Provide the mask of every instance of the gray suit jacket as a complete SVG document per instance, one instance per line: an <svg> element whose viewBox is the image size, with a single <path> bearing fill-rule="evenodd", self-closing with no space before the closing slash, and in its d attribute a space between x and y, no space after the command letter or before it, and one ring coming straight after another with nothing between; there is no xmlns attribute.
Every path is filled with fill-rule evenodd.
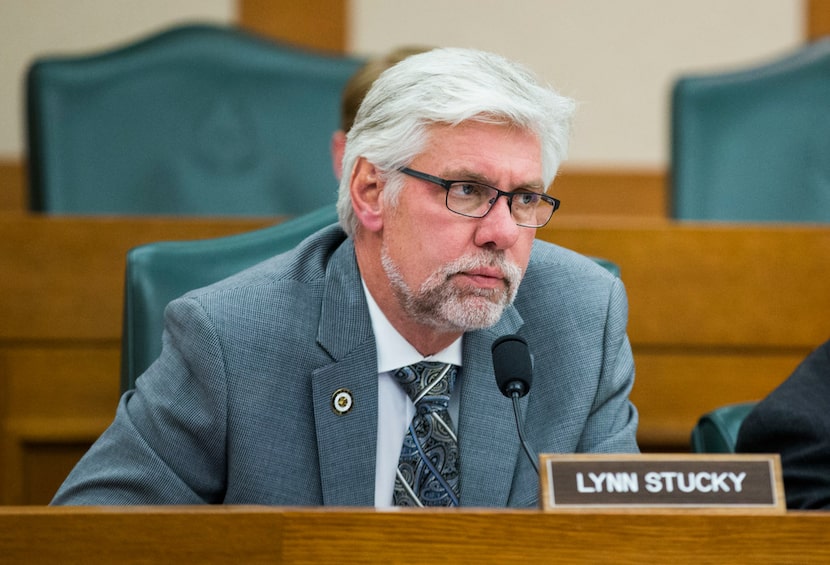
<svg viewBox="0 0 830 565"><path fill-rule="evenodd" d="M166 311L163 353L119 403L115 420L71 473L55 497L53 504L184 504L209 503L288 505L374 505L378 388L376 347L352 243L336 225L309 237L295 249L216 284L192 292L170 303ZM626 333L627 303L622 282L589 259L548 243L535 241L528 269L514 304L492 329L467 333L464 338L458 429L461 469L461 501L464 506L536 506L539 480L520 447L510 400L502 396L495 383L490 351L491 343L502 334L519 333L527 340L535 362L533 389L521 400L528 443L539 452L636 452L637 412L628 399L634 376L632 355ZM352 410L342 415L332 409L332 395L347 388L355 398Z"/></svg>

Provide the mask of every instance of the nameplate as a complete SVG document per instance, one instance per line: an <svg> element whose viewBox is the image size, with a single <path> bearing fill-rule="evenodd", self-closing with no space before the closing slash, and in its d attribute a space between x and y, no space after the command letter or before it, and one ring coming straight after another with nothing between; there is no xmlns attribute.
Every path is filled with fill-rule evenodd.
<svg viewBox="0 0 830 565"><path fill-rule="evenodd" d="M783 513L786 509L779 454L695 454L569 455L541 454L540 461L541 505L543 511L573 508L726 508L741 509L750 508Z"/></svg>

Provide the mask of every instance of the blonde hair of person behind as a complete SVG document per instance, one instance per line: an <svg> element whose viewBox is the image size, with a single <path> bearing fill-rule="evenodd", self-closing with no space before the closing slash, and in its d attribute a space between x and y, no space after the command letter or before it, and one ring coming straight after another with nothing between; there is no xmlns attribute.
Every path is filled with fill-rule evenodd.
<svg viewBox="0 0 830 565"><path fill-rule="evenodd" d="M340 126L343 132L348 132L351 128L360 105L369 89L381 73L411 55L422 53L432 49L428 47L412 46L402 46L391 51L385 55L368 60L347 82L341 94L340 119Z"/></svg>

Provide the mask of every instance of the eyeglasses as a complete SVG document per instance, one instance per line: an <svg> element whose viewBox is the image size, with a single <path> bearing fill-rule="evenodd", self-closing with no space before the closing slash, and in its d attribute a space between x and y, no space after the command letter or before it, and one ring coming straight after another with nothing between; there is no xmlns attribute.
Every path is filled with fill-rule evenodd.
<svg viewBox="0 0 830 565"><path fill-rule="evenodd" d="M478 218L486 216L501 196L505 196L513 219L518 226L536 228L544 226L560 206L560 200L545 194L522 190L506 192L494 187L473 181L457 180L448 180L405 167L398 172L441 186L446 190L446 206L450 211L463 216Z"/></svg>

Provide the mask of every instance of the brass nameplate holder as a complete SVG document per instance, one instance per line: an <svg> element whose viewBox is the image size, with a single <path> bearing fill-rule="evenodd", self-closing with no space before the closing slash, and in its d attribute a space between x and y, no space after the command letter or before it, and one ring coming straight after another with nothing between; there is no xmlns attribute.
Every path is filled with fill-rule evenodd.
<svg viewBox="0 0 830 565"><path fill-rule="evenodd" d="M779 454L695 454L569 455L541 454L540 459L541 504L542 510L585 509L636 509L654 508L747 510L751 509L783 513L786 509Z"/></svg>

